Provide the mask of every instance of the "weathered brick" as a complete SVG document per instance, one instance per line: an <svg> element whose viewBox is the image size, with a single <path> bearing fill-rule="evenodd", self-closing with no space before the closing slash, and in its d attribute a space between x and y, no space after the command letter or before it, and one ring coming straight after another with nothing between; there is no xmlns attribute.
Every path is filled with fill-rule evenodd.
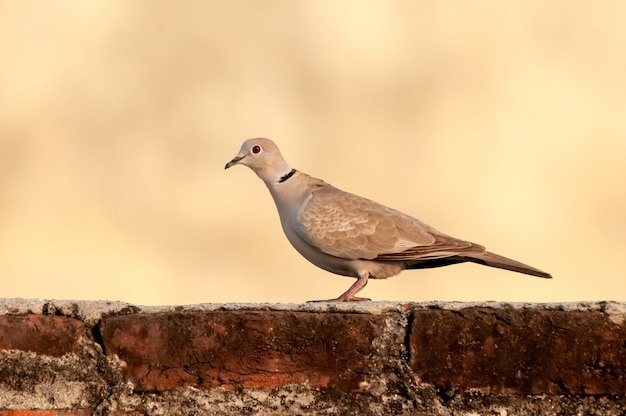
<svg viewBox="0 0 626 416"><path fill-rule="evenodd" d="M0 416L90 416L93 412L89 409L76 409L72 410L0 410Z"/></svg>
<svg viewBox="0 0 626 416"><path fill-rule="evenodd" d="M0 416L90 416L94 413L92 409L68 409L64 410L0 410ZM112 416L143 416L143 414L138 412L124 412L119 411L111 413Z"/></svg>
<svg viewBox="0 0 626 416"><path fill-rule="evenodd" d="M231 389L246 388L270 388L293 383L307 383L312 387L330 388L348 392L358 390L364 374L372 371L369 357L374 353L372 342L384 329L384 317L380 315L346 313L238 310L234 311L183 312L113 316L103 318L101 332L106 354L115 354L126 363L125 374L140 391L163 391L184 385L208 388L220 386Z"/></svg>
<svg viewBox="0 0 626 416"><path fill-rule="evenodd" d="M15 316L11 315L0 315L0 350L14 349L32 352L39 354L58 357L71 352L78 352L80 337L86 337L88 333L86 325L79 320L73 318L61 316L52 316L33 314Z"/></svg>
<svg viewBox="0 0 626 416"><path fill-rule="evenodd" d="M477 307L457 310L419 310L414 312L410 335L410 364L417 377L442 389L457 389L463 391L479 390L488 393L531 394L585 394L589 395L608 394L622 395L626 390L626 326L612 322L607 315L599 311L571 311Z"/></svg>

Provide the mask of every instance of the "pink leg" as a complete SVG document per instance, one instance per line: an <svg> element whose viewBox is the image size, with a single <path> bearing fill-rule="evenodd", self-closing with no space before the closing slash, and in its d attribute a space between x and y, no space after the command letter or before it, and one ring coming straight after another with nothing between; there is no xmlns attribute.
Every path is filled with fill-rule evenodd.
<svg viewBox="0 0 626 416"><path fill-rule="evenodd" d="M337 298L325 300L309 301L312 302L340 302L363 301L368 301L371 299L358 297L354 295L365 287L368 281L369 275L370 274L366 271L360 273L355 283L351 285L349 289Z"/></svg>

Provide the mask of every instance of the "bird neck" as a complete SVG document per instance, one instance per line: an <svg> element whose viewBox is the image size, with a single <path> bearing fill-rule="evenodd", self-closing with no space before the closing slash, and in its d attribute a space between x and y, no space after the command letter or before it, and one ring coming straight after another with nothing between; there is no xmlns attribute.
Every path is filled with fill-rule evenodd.
<svg viewBox="0 0 626 416"><path fill-rule="evenodd" d="M272 179L264 181L271 194L278 209L282 217L282 213L286 207L298 206L308 193L308 186L309 176L293 168L289 167L289 169L280 174L273 175Z"/></svg>
<svg viewBox="0 0 626 416"><path fill-rule="evenodd" d="M292 168L291 170L282 176L278 179L278 183L282 183L288 180L289 179L297 172L296 169Z"/></svg>

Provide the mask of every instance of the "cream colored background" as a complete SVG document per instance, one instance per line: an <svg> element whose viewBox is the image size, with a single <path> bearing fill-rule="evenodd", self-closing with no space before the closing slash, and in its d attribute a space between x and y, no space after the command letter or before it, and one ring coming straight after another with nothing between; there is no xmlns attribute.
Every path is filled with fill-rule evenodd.
<svg viewBox="0 0 626 416"><path fill-rule="evenodd" d="M377 300L508 300L553 301L609 299L626 300L626 3L619 1L482 1L476 2L388 1L90 1L84 2L0 1L0 296L123 300L143 304L249 301L292 302L337 296L353 281L319 270L298 256L283 236L271 198L262 183L245 167L222 170L246 138L264 135L275 140L291 165L343 188L405 211L454 236L482 243L492 250L553 273L555 279L549 281L470 264L423 271L407 271L387 281L372 281L362 293Z"/></svg>

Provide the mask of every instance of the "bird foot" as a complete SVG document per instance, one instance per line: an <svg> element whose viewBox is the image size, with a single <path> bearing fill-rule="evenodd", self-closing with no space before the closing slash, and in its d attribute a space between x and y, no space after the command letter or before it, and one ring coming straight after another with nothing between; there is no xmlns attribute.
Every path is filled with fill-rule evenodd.
<svg viewBox="0 0 626 416"><path fill-rule="evenodd" d="M345 296L343 295L339 297L331 299L321 300L315 300L307 301L307 303L333 302L355 302L368 301L372 301L370 300L372 299L353 296Z"/></svg>
<svg viewBox="0 0 626 416"><path fill-rule="evenodd" d="M323 300L309 301L312 302L352 302L369 301L372 299L366 298L356 297L355 294L365 287L367 283L369 275L370 274L366 271L360 272L357 281L352 284L348 290L338 297L333 299Z"/></svg>

